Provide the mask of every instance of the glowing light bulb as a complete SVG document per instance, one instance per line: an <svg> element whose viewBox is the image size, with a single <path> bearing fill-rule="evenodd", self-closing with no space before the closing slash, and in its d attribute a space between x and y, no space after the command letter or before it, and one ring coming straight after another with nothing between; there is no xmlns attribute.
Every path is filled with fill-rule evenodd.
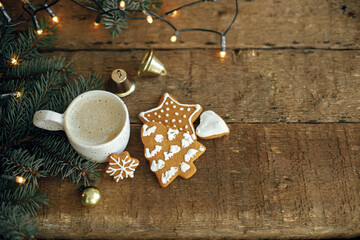
<svg viewBox="0 0 360 240"><path fill-rule="evenodd" d="M172 12L171 16L174 17L176 16L178 12L176 10Z"/></svg>
<svg viewBox="0 0 360 240"><path fill-rule="evenodd" d="M39 29L36 31L38 35L39 35L43 34L43 30L41 29Z"/></svg>
<svg viewBox="0 0 360 240"><path fill-rule="evenodd" d="M16 176L16 180L15 181L20 184L22 184L26 182L26 179L25 178L20 176Z"/></svg>
<svg viewBox="0 0 360 240"><path fill-rule="evenodd" d="M225 58L226 54L226 51L220 51L220 56L221 58Z"/></svg>
<svg viewBox="0 0 360 240"><path fill-rule="evenodd" d="M17 59L15 58L11 58L11 64L13 65L17 65L18 63Z"/></svg>
<svg viewBox="0 0 360 240"><path fill-rule="evenodd" d="M149 14L146 18L146 19L149 24L153 23L153 19Z"/></svg>
<svg viewBox="0 0 360 240"><path fill-rule="evenodd" d="M123 1L120 1L119 6L120 10L124 11L125 9L126 4L125 1L121 0Z"/></svg>
<svg viewBox="0 0 360 240"><path fill-rule="evenodd" d="M20 91L16 91L16 98L18 98L22 97L22 93Z"/></svg>
<svg viewBox="0 0 360 240"><path fill-rule="evenodd" d="M0 8L4 7L3 6L2 2L0 2Z"/></svg>
<svg viewBox="0 0 360 240"><path fill-rule="evenodd" d="M177 40L177 36L176 35L172 35L170 39L172 43L173 42L176 42Z"/></svg>
<svg viewBox="0 0 360 240"><path fill-rule="evenodd" d="M52 21L56 23L57 23L59 22L59 18L57 16L53 16L55 17L52 17Z"/></svg>

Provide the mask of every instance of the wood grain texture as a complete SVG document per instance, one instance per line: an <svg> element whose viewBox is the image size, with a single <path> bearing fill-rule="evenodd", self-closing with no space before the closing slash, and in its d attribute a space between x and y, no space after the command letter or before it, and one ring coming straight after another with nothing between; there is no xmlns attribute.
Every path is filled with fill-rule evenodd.
<svg viewBox="0 0 360 240"><path fill-rule="evenodd" d="M140 123L137 115L141 112L157 106L159 99L164 92L168 92L184 103L198 103L203 106L205 110L211 109L230 122L260 123L277 122L304 122L308 123L333 122L360 122L360 104L360 51L289 50L263 50L233 51L223 62L216 56L217 50L167 50L155 51L156 56L165 63L168 72L167 76L155 78L136 77L138 65L146 51L142 50L124 50L122 51L87 51L65 52L51 52L46 56L64 56L73 63L74 68L80 73L87 75L89 71L98 72L108 79L114 68L122 68L126 70L130 78L136 81L137 85L135 92L124 100L129 109L132 123Z"/></svg>
<svg viewBox="0 0 360 240"><path fill-rule="evenodd" d="M140 160L140 165L136 170L134 179L115 183L111 177L102 172L102 181L95 184L102 192L103 199L100 205L93 209L82 208L76 185L54 178L40 181L41 191L47 192L50 202L36 219L43 229L38 238L100 238L115 239L146 238L150 239L159 238L295 238L352 237L360 234L360 180L359 176L360 158L360 130L358 124L322 124L318 125L290 124L230 124L231 134L223 138L208 141L200 140L208 149L195 163L198 170L194 176L187 180L179 178L166 188L161 188L154 174L150 171L148 162L143 155L143 149L140 145L140 125L133 123L130 142L127 149L132 155Z"/></svg>
<svg viewBox="0 0 360 240"><path fill-rule="evenodd" d="M359 18L360 14L360 2L356 0L319 0L315 2L311 0L282 0L278 1L258 0L239 0L239 15L236 23L227 36L227 48L259 48L292 47L296 48L309 47L332 49L350 49L359 48L360 44L359 34L360 24ZM52 8L61 19L60 28L56 35L59 39L59 43L54 47L58 49L108 49L161 48L165 49L172 48L219 48L219 35L200 33L187 33L181 34L180 39L177 43L171 43L169 39L174 31L164 23L156 21L150 25L144 21L130 21L127 28L119 38L112 39L110 33L106 30L95 29L93 24L97 15L68 1L63 0ZM180 11L177 17L167 17L179 29L200 27L224 32L232 20L235 7L234 0L221 0L223 1L202 3ZM173 0L164 2L162 11L167 11L183 4L192 2L192 0ZM4 4L13 12L18 11L21 1L3 0ZM48 13L42 13L46 18Z"/></svg>

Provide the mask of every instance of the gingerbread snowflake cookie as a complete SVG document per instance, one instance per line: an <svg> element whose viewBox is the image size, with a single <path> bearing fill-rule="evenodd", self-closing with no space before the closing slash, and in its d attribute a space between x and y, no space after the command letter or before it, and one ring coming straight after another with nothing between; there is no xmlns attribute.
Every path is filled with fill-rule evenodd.
<svg viewBox="0 0 360 240"><path fill-rule="evenodd" d="M106 169L106 173L110 174L110 176L114 176L113 177L116 182L123 179L128 177L133 178L135 169L139 164L139 160L134 158L131 158L128 152L126 151L119 155L115 153L110 154L109 157L109 164Z"/></svg>
<svg viewBox="0 0 360 240"><path fill-rule="evenodd" d="M200 123L196 129L196 133L199 138L206 139L211 139L221 137L225 135L228 135L230 132L229 128L223 119L218 115L214 112L210 110L206 111L204 111L200 116Z"/></svg>
<svg viewBox="0 0 360 240"><path fill-rule="evenodd" d="M193 123L198 117L202 111L202 107L198 104L183 104L181 103L168 93L165 93L162 97L159 103L159 106L139 114L139 118L143 123L152 122L158 122L163 124L168 127L176 128L180 131L190 134L193 139L196 140L196 136L194 127Z"/></svg>
<svg viewBox="0 0 360 240"><path fill-rule="evenodd" d="M194 175L196 168L193 162L202 154L203 154L206 149L202 144L193 139L189 133L180 131L174 127L168 127L160 123L154 122L148 122L143 125L141 133L141 137L144 147L145 156L150 163L150 168L156 175L161 186L164 187L168 186L177 176L187 179Z"/></svg>

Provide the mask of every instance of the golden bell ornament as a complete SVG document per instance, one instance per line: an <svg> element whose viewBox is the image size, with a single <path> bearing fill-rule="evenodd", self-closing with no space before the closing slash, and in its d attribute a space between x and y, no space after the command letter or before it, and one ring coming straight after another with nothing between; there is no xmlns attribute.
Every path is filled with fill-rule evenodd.
<svg viewBox="0 0 360 240"><path fill-rule="evenodd" d="M106 89L120 97L125 97L131 94L135 89L135 83L132 81L128 79L127 74L123 69L116 69L111 73L111 78L107 81L106 85Z"/></svg>
<svg viewBox="0 0 360 240"><path fill-rule="evenodd" d="M163 76L167 74L167 72L165 68L163 63L155 56L153 50L151 50L147 52L147 53L144 57L139 67L138 72L138 76L146 76L144 75L151 76L159 76L159 75Z"/></svg>
<svg viewBox="0 0 360 240"><path fill-rule="evenodd" d="M83 205L84 206L88 208L92 208L99 204L99 203L101 199L101 194L98 188L92 186L84 187L86 186L82 186L78 189L81 193L81 202Z"/></svg>

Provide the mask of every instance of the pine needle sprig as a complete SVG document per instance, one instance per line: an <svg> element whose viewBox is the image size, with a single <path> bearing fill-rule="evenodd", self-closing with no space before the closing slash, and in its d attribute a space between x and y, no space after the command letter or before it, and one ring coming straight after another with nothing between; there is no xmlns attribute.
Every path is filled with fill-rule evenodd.
<svg viewBox="0 0 360 240"><path fill-rule="evenodd" d="M30 214L23 214L20 205L14 205L10 202L2 202L0 205L0 234L3 238L8 239L34 239L35 234L41 230L36 224L34 220L30 219Z"/></svg>
<svg viewBox="0 0 360 240"><path fill-rule="evenodd" d="M27 183L30 183L38 187L38 183L37 179L41 177L45 177L47 175L47 171L41 170L44 164L44 160L40 158L36 158L36 156L30 154L27 150L23 149L18 149L14 150L6 149L0 153L1 164L2 168L2 172L7 175L14 176L21 176L25 178Z"/></svg>
<svg viewBox="0 0 360 240"><path fill-rule="evenodd" d="M89 185L89 180L99 180L98 167L98 163L91 162L85 159L74 151L66 138L63 133L54 133L50 135L47 134L33 138L31 142L35 147L33 148L35 153L40 157L44 159L44 166L45 170L51 173L51 175L56 175L60 174L63 179L68 178L71 182L78 183L83 179L84 185Z"/></svg>

